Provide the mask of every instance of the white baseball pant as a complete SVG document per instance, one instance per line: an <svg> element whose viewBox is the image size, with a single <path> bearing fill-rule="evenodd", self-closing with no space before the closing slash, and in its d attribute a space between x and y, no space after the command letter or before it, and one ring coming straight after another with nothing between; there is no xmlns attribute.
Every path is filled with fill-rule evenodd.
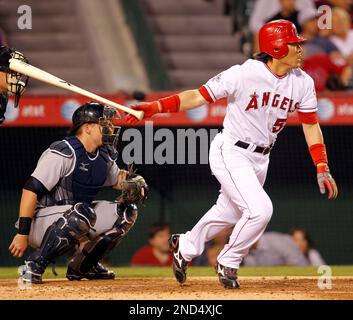
<svg viewBox="0 0 353 320"><path fill-rule="evenodd" d="M219 133L211 143L209 158L211 170L221 184L221 190L216 203L199 221L192 230L180 235L179 245L180 251L185 260L190 261L203 253L206 242L212 239L225 228L234 225L229 241L217 257L217 261L224 266L238 269L243 258L248 252L251 246L259 240L272 216L273 209L271 200L263 188L269 163L269 156L243 149L234 145L236 141L225 133Z"/></svg>

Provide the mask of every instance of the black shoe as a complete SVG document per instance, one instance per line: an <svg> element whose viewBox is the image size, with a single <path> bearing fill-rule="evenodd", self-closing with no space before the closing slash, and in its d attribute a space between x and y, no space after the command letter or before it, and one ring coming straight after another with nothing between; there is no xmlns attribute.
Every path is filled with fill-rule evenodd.
<svg viewBox="0 0 353 320"><path fill-rule="evenodd" d="M237 269L228 267L226 267L218 263L216 265L216 271L218 275L220 283L225 287L223 288L230 288L234 289L236 288L240 288L240 284L237 278Z"/></svg>
<svg viewBox="0 0 353 320"><path fill-rule="evenodd" d="M95 280L110 280L115 279L115 272L109 270L100 263L99 262L87 273L82 273L73 269L69 266L67 270L66 277L67 279L71 281L84 279Z"/></svg>
<svg viewBox="0 0 353 320"><path fill-rule="evenodd" d="M87 279L97 279L110 280L115 279L115 272L107 269L104 265L99 262L91 269L91 271L86 275Z"/></svg>
<svg viewBox="0 0 353 320"><path fill-rule="evenodd" d="M176 279L179 283L184 283L186 280L186 271L188 264L188 263L182 256L179 249L179 239L180 235L178 234L174 234L170 237L169 241L170 249L173 255L173 272Z"/></svg>
<svg viewBox="0 0 353 320"><path fill-rule="evenodd" d="M25 264L22 269L20 277L21 280L26 283L41 284L43 283L42 278L42 274L37 272L36 271L36 263L31 261L25 261Z"/></svg>

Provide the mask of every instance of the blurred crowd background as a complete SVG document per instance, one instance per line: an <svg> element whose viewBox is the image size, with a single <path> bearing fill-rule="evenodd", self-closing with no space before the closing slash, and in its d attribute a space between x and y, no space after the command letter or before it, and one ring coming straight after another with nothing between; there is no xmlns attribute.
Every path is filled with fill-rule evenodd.
<svg viewBox="0 0 353 320"><path fill-rule="evenodd" d="M317 92L348 95L353 88L352 74L353 54L353 0L347 0L156 0L53 0L49 1L31 0L24 2L31 10L31 28L21 29L18 25L19 14L17 10L23 1L15 0L0 0L0 42L24 53L32 64L89 90L102 94L123 93L128 99L142 101L148 93L159 91L179 91L190 88L198 88L211 77L233 65L241 63L258 51L257 34L260 27L268 21L282 18L292 21L303 36L308 40L304 45L305 60L302 68L314 78ZM340 189L339 199L334 203L328 203L319 193L316 183L315 171L305 146L304 138L299 127L289 127L285 129L275 147L265 188L274 202L274 214L267 231L244 260L244 265L292 265L353 264L352 203L352 140L353 128L353 123L343 126L323 126L332 169ZM150 198L145 207L141 207L138 221L125 240L111 255L108 262L113 265L170 265L171 259L168 249L167 240L171 232L184 232L192 227L217 198L218 183L211 175L208 165L163 165L154 164L136 166L151 186ZM0 128L0 140L2 144L0 168L0 265L18 265L19 261L11 257L7 249L15 230L13 226L17 217L21 188L33 170L38 158L50 143L66 135L67 128L51 126L36 126L16 127L6 126ZM194 265L213 265L220 250L227 241L231 230L227 230L207 245L204 254L193 262ZM25 95L36 97L65 96L68 92L31 80ZM117 196L109 189L100 194L101 199L113 199ZM332 21L325 18L328 8L332 9ZM146 136L143 127L139 127L141 135ZM177 128L170 127L174 134ZM125 147L122 141L118 147Z"/></svg>

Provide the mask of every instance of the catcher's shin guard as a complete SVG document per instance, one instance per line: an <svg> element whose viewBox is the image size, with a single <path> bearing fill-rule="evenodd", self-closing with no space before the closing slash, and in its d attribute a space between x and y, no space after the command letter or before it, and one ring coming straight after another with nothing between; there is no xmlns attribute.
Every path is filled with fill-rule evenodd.
<svg viewBox="0 0 353 320"><path fill-rule="evenodd" d="M93 209L83 203L78 203L68 210L55 222L47 229L44 236L40 247L35 250L26 260L26 265L22 277L23 280L38 277L43 274L49 263L54 262L57 257L65 253L80 241L90 230L96 222L96 215Z"/></svg>
<svg viewBox="0 0 353 320"><path fill-rule="evenodd" d="M186 272L188 264L188 263L182 256L179 249L179 239L180 235L178 234L174 234L170 237L169 241L170 249L173 255L173 272L176 279L179 283L184 283L186 280Z"/></svg>
<svg viewBox="0 0 353 320"><path fill-rule="evenodd" d="M70 280L79 280L83 278L92 279L114 279L114 273L104 268L99 262L102 258L108 254L113 248L117 246L126 235L134 224L137 218L138 212L136 205L125 205L117 204L117 215L118 217L112 229L102 234L97 238L86 243L82 250L80 248L70 261L68 267L66 277ZM103 267L105 271L101 271Z"/></svg>

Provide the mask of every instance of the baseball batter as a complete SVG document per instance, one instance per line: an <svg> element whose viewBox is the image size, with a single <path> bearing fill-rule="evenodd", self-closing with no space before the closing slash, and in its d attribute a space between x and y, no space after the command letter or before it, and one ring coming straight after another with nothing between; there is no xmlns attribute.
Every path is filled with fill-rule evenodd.
<svg viewBox="0 0 353 320"><path fill-rule="evenodd" d="M276 20L266 24L259 30L259 43L260 53L240 65L235 65L214 77L197 90L190 90L143 105L134 106L134 109L145 111L145 118L160 112L176 112L191 109L226 97L228 102L223 131L217 135L211 144L209 158L211 170L221 184L221 189L217 202L199 221L192 229L184 234L171 235L170 244L174 256L173 269L177 281L183 283L186 279L186 271L188 263L203 252L205 242L211 240L224 228L234 226L230 239L218 256L216 268L220 283L227 288L239 288L237 274L240 264L252 245L260 238L272 216L273 209L271 200L263 188L269 163L269 155L278 134L284 127L289 114L297 110L312 160L317 168L317 177L321 194L328 190L328 199L335 199L338 193L336 184L330 173L324 142L317 116L317 100L312 78L300 69L303 53L300 43L306 40L299 36L294 25L286 20ZM126 119L131 123L138 122L132 115Z"/></svg>
<svg viewBox="0 0 353 320"><path fill-rule="evenodd" d="M41 283L43 274L49 263L54 263L57 257L69 251L76 251L69 263L66 276L69 280L92 279L114 279L114 272L107 270L99 261L124 238L134 224L137 217L137 208L135 204L146 197L148 187L142 177L125 170L119 170L115 161L117 157L116 146L119 127L115 127L112 122L115 117L115 110L96 103L90 102L79 107L73 114L73 124L71 135L60 141L55 142L44 152L39 160L36 168L24 186L20 206L20 215L17 226L18 231L9 248L14 257L21 257L29 244L36 250L26 259L22 277L25 282ZM103 187L113 187L124 192L115 202L101 201L93 201L96 195Z"/></svg>
<svg viewBox="0 0 353 320"><path fill-rule="evenodd" d="M23 56L23 54L10 48L4 46L0 46L0 125L4 122L5 118L5 114L8 102L8 93L13 93L15 96L14 108L18 106L19 100L27 85L28 81L28 77L21 74L13 71L9 69L9 59L14 58L27 62L29 61Z"/></svg>

